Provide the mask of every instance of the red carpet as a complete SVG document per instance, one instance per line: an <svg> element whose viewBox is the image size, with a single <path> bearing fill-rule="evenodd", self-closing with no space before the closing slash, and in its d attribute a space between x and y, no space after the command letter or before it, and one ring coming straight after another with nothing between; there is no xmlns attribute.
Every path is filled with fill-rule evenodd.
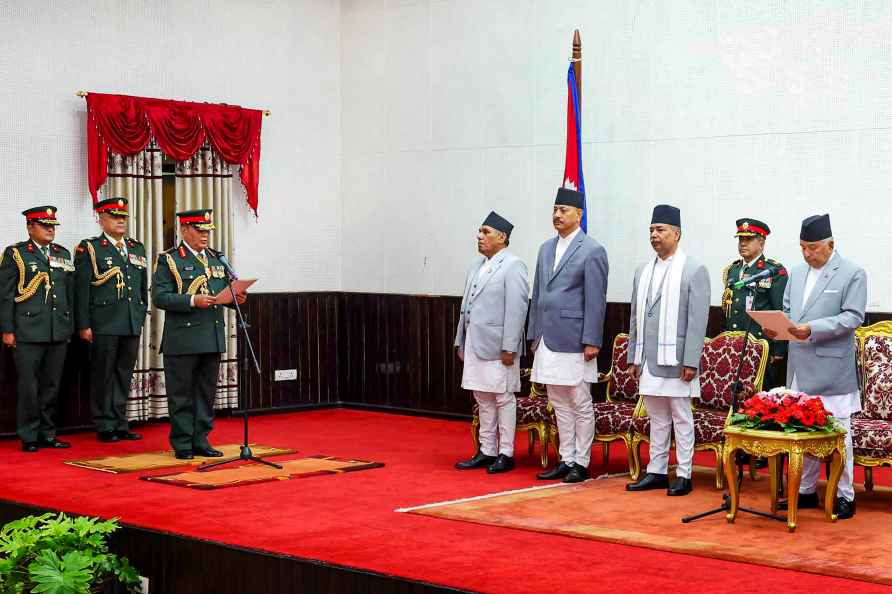
<svg viewBox="0 0 892 594"><path fill-rule="evenodd" d="M87 514L118 517L131 524L473 590L492 592L685 592L889 592L886 587L868 583L594 541L396 513L393 509L531 486L538 468L534 460L521 453L517 471L495 476L453 470L455 459L470 454L469 424L346 410L323 411L260 417L253 422L252 441L299 450L286 458L321 454L383 461L385 468L301 481L270 482L240 488L211 491L176 489L139 480L140 473L114 475L63 465L62 460L166 448L164 424L144 427L145 440L133 443L99 444L91 433L73 436L73 450L23 454L15 441L0 442L0 498ZM241 423L238 419L221 421L212 436L216 444L240 440ZM622 448L614 448L610 471L617 472L623 468ZM778 538L800 538L803 547L809 546L806 533L779 533ZM889 484L889 470L875 471L877 484ZM599 473L600 454L593 456L592 472ZM719 515L706 521L725 522Z"/></svg>

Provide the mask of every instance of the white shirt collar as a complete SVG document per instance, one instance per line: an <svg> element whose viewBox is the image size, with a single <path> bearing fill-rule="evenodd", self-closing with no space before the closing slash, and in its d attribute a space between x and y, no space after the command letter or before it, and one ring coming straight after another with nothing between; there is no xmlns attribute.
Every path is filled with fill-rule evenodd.
<svg viewBox="0 0 892 594"><path fill-rule="evenodd" d="M122 236L120 240L116 240L112 237L106 232L103 232L104 237L110 242L112 246L116 246L116 242L120 241L124 244L124 248L126 251L126 243L125 236Z"/></svg>
<svg viewBox="0 0 892 594"><path fill-rule="evenodd" d="M816 268L809 266L811 272L813 272L817 275L820 275L833 259L836 253L834 249L829 258L821 268Z"/></svg>
<svg viewBox="0 0 892 594"><path fill-rule="evenodd" d="M187 242L183 241L183 245L185 245L190 252L197 256L203 256L204 252L198 252L191 247Z"/></svg>
<svg viewBox="0 0 892 594"><path fill-rule="evenodd" d="M485 257L485 264L490 264L494 258L498 256L505 248L502 248L497 252L490 257Z"/></svg>
<svg viewBox="0 0 892 594"><path fill-rule="evenodd" d="M744 268L748 268L750 267L762 257L762 254L758 254L754 259L750 261L745 261L744 264L745 264Z"/></svg>
<svg viewBox="0 0 892 594"><path fill-rule="evenodd" d="M558 236L558 245L566 245L570 243L581 231L581 227L577 227L576 230L565 237Z"/></svg>

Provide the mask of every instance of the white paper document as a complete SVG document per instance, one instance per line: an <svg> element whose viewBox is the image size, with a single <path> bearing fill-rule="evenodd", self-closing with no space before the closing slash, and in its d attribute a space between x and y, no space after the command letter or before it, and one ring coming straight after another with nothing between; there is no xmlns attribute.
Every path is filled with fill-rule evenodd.
<svg viewBox="0 0 892 594"><path fill-rule="evenodd" d="M788 328L798 326L788 318L781 310L756 311L748 310L745 312L764 329L770 329L777 333L775 340L785 340L795 342L804 342L790 334Z"/></svg>

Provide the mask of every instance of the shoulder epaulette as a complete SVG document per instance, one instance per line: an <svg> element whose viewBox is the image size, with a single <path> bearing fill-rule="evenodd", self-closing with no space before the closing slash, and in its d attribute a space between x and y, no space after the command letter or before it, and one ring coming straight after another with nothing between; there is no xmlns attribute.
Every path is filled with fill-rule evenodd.
<svg viewBox="0 0 892 594"><path fill-rule="evenodd" d="M60 252L60 251L67 254L70 254L69 250L65 247L59 244L55 243L51 243L51 247L54 252Z"/></svg>
<svg viewBox="0 0 892 594"><path fill-rule="evenodd" d="M727 286L729 273L731 268L742 264L742 259L739 259L732 262L728 265L722 270L722 287Z"/></svg>
<svg viewBox="0 0 892 594"><path fill-rule="evenodd" d="M137 245L144 245L140 241L134 238L127 236L126 235L125 240L129 243L131 243Z"/></svg>

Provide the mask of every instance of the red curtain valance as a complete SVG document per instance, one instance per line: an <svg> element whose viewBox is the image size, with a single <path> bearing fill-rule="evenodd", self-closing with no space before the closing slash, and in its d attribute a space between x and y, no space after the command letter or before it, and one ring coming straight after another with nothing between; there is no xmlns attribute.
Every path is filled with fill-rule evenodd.
<svg viewBox="0 0 892 594"><path fill-rule="evenodd" d="M127 156L143 151L153 137L160 149L174 160L183 161L195 154L206 140L226 162L241 166L240 178L246 190L248 204L257 215L262 111L235 106L187 102L96 93L87 94L88 177L89 187L95 204L98 190L107 179L107 150Z"/></svg>

